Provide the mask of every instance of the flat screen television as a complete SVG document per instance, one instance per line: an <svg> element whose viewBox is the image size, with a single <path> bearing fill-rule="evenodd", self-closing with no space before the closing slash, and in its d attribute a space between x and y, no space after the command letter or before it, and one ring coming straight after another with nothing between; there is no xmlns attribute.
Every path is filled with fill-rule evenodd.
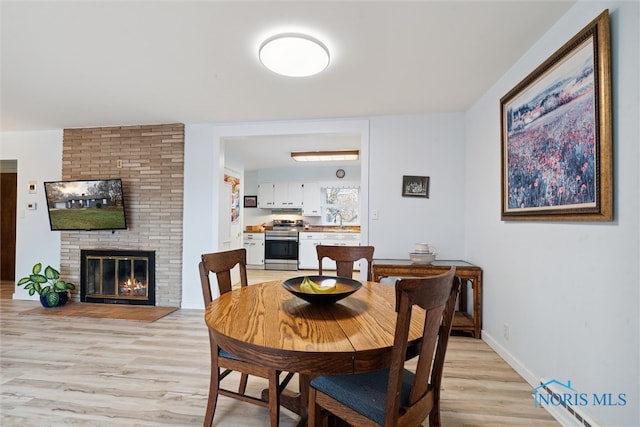
<svg viewBox="0 0 640 427"><path fill-rule="evenodd" d="M121 178L114 179L90 180L75 180L44 182L45 193L46 197L51 230L55 231L68 230L119 230L127 228L123 190Z"/></svg>

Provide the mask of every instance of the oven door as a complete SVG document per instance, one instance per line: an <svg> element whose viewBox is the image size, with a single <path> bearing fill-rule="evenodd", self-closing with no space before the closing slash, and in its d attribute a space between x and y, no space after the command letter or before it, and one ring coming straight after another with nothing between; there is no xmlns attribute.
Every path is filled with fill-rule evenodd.
<svg viewBox="0 0 640 427"><path fill-rule="evenodd" d="M299 246L298 239L294 237L274 237L266 235L265 238L265 269L276 270L298 270L298 260Z"/></svg>

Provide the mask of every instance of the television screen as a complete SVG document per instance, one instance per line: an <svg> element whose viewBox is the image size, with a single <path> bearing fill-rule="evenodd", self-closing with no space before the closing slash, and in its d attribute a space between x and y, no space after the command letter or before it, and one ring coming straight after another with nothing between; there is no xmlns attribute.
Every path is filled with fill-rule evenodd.
<svg viewBox="0 0 640 427"><path fill-rule="evenodd" d="M45 182L44 185L47 202L51 230L55 231L66 230L115 230L127 228L125 212L125 207L121 179L106 179L102 180L74 180L50 182Z"/></svg>

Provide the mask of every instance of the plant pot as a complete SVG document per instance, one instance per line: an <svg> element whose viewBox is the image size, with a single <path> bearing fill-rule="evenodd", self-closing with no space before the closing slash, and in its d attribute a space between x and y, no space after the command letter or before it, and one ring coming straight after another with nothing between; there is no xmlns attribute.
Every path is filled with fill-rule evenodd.
<svg viewBox="0 0 640 427"><path fill-rule="evenodd" d="M43 307L48 308L58 307L63 306L67 303L68 299L68 292L59 292L51 293L46 296L40 296L40 301Z"/></svg>

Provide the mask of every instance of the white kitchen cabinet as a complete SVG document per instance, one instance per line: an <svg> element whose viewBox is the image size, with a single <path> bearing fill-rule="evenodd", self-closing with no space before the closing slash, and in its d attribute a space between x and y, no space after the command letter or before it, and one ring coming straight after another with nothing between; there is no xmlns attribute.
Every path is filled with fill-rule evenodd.
<svg viewBox="0 0 640 427"><path fill-rule="evenodd" d="M360 237L359 233L323 233L322 243L323 245L338 246L360 246ZM323 269L336 270L336 262L327 258L323 258ZM354 270L359 270L359 261L354 264Z"/></svg>
<svg viewBox="0 0 640 427"><path fill-rule="evenodd" d="M265 241L265 233L244 233L243 242L243 246L247 252L247 265L262 268L264 267Z"/></svg>
<svg viewBox="0 0 640 427"><path fill-rule="evenodd" d="M265 182L258 185L258 195L257 193L258 201L258 208L262 208L269 209L274 208L274 183Z"/></svg>
<svg viewBox="0 0 640 427"><path fill-rule="evenodd" d="M316 246L320 244L324 245L343 246L356 246L360 245L360 233L318 232L299 232L299 269L318 269L318 263ZM323 270L335 270L336 266L335 261L325 258L323 260ZM355 270L359 270L359 261L353 265Z"/></svg>
<svg viewBox="0 0 640 427"><path fill-rule="evenodd" d="M321 243L324 233L306 232L299 232L299 269L318 269L318 261L317 257L316 246Z"/></svg>
<svg viewBox="0 0 640 427"><path fill-rule="evenodd" d="M274 208L302 208L303 202L303 184L299 182L279 182L274 184Z"/></svg>
<svg viewBox="0 0 640 427"><path fill-rule="evenodd" d="M258 185L258 207L266 209L301 209L303 205L303 184L299 182L263 182Z"/></svg>
<svg viewBox="0 0 640 427"><path fill-rule="evenodd" d="M303 184L303 195L302 216L321 216L321 202L320 183L308 182Z"/></svg>

